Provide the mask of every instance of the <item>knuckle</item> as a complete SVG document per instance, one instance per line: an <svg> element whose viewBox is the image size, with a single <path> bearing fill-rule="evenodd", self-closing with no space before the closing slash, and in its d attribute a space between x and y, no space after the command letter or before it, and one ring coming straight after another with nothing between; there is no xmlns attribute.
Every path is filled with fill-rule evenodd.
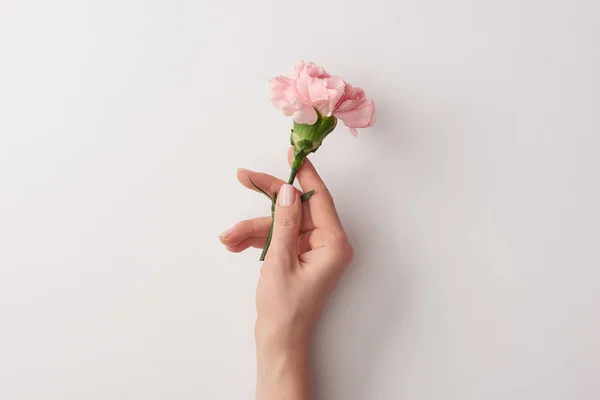
<svg viewBox="0 0 600 400"><path fill-rule="evenodd" d="M350 263L354 258L354 248L350 242L347 243L346 254L347 258Z"/></svg>
<svg viewBox="0 0 600 400"><path fill-rule="evenodd" d="M341 250L345 248L350 245L349 241L345 232L341 231L342 232L337 232L332 235L331 242L331 246L337 250Z"/></svg>
<svg viewBox="0 0 600 400"><path fill-rule="evenodd" d="M278 225L288 228L289 227L293 227L297 225L298 223L298 216L296 215L283 215L277 217Z"/></svg>
<svg viewBox="0 0 600 400"><path fill-rule="evenodd" d="M331 247L335 254L337 259L339 259L342 264L345 265L349 264L354 258L354 249L348 238L344 232L340 232L342 233L334 234L331 240Z"/></svg>
<svg viewBox="0 0 600 400"><path fill-rule="evenodd" d="M235 227L238 231L244 232L251 236L254 230L253 225L251 220L246 220L239 222Z"/></svg>

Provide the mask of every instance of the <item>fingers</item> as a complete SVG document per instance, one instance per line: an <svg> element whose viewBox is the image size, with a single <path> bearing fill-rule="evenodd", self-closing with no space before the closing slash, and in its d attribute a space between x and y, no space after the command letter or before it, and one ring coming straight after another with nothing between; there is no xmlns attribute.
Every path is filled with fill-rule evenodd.
<svg viewBox="0 0 600 400"><path fill-rule="evenodd" d="M284 184L279 190L273 225L274 226L272 239L269 251L267 255L267 259L274 257L284 257L285 260L297 260L298 248L298 241L302 219L302 207L299 193L292 185Z"/></svg>
<svg viewBox="0 0 600 400"><path fill-rule="evenodd" d="M241 184L246 187L257 192L259 192L252 184L253 181L256 185L269 194L272 197L274 192L279 192L281 185L285 184L285 182L268 174L256 172L240 168L237 172L237 177ZM304 207L302 229L304 232L316 228L312 222L311 214L307 204L305 202Z"/></svg>
<svg viewBox="0 0 600 400"><path fill-rule="evenodd" d="M298 172L297 177L304 192L314 190L314 193L308 202L308 204L314 226L321 228L328 228L341 229L341 224L331 195L325 184L310 161L305 159L302 166ZM290 162L294 151L290 151L288 159Z"/></svg>
<svg viewBox="0 0 600 400"><path fill-rule="evenodd" d="M219 238L222 243L229 248L240 244L245 240L249 238L266 238L269 232L271 223L271 217L260 217L262 218L257 218L240 222L230 229L220 234Z"/></svg>
<svg viewBox="0 0 600 400"><path fill-rule="evenodd" d="M237 173L237 177L241 184L246 187L253 190L258 191L252 184L253 181L256 185L269 194L269 196L273 196L273 193L278 192L280 188L285 182L270 175L247 170L243 169L238 169ZM251 183L250 178L252 181Z"/></svg>
<svg viewBox="0 0 600 400"><path fill-rule="evenodd" d="M262 249L265 245L266 241L266 237L250 237L245 239L240 243L233 246L226 246L227 250L231 252L238 253L243 251L251 247Z"/></svg>

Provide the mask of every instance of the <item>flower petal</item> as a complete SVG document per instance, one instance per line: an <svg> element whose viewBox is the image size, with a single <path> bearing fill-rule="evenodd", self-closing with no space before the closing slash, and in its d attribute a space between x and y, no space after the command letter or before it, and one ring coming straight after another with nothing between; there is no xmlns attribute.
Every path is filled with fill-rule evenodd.
<svg viewBox="0 0 600 400"><path fill-rule="evenodd" d="M323 116L330 116L333 114L335 107L343 95L345 90L345 82L340 78L332 75L330 78L321 81L323 84L323 91L317 96L311 97L312 104Z"/></svg>
<svg viewBox="0 0 600 400"><path fill-rule="evenodd" d="M318 117L316 110L310 106L305 106L293 114L293 118L296 123L302 124L313 125L317 121Z"/></svg>
<svg viewBox="0 0 600 400"><path fill-rule="evenodd" d="M295 81L289 78L283 76L279 76L270 80L270 98L274 106L283 112L284 114L289 116L299 109L298 95L295 86Z"/></svg>
<svg viewBox="0 0 600 400"><path fill-rule="evenodd" d="M373 125L375 121L375 103L370 99L365 99L353 105L356 107L346 112L334 112L334 116L343 121L345 125L351 128L365 128Z"/></svg>

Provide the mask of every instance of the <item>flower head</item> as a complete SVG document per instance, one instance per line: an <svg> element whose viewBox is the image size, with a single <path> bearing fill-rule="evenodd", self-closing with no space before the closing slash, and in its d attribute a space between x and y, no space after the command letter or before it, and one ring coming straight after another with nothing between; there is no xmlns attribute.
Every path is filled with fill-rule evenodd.
<svg viewBox="0 0 600 400"><path fill-rule="evenodd" d="M271 80L271 100L275 106L288 116L293 116L294 121L302 124L313 125L318 119L317 112L325 116L331 116L334 108L344 93L345 83L339 78L328 74L323 68L311 63L302 62L294 68L291 77L279 76Z"/></svg>
<svg viewBox="0 0 600 400"><path fill-rule="evenodd" d="M373 100L366 98L363 89L353 87L345 82L340 77L330 75L321 67L309 62L302 62L294 68L290 77L282 76L271 79L270 95L272 103L286 115L291 116L297 124L313 125L319 120L319 116L340 118L356 137L356 129L372 126L375 121L375 106Z"/></svg>

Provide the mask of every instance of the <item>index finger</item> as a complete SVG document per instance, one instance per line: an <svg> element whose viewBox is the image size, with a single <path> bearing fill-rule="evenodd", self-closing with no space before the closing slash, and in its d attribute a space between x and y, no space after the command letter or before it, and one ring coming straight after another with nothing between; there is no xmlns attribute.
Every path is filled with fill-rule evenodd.
<svg viewBox="0 0 600 400"><path fill-rule="evenodd" d="M273 193L278 192L280 188L285 182L270 175L263 173L256 172L245 169L239 168L237 171L237 177L240 183L244 186L252 190L259 192L259 190L251 183L253 182L260 188L266 192L267 192L269 196L273 196Z"/></svg>
<svg viewBox="0 0 600 400"><path fill-rule="evenodd" d="M333 199L328 189L311 162L306 158L297 175L298 180L304 193L314 189L314 194L309 198L308 205L314 226L326 229L337 228L341 229L341 223L335 207ZM293 151L290 151L288 159L290 162L293 157Z"/></svg>

